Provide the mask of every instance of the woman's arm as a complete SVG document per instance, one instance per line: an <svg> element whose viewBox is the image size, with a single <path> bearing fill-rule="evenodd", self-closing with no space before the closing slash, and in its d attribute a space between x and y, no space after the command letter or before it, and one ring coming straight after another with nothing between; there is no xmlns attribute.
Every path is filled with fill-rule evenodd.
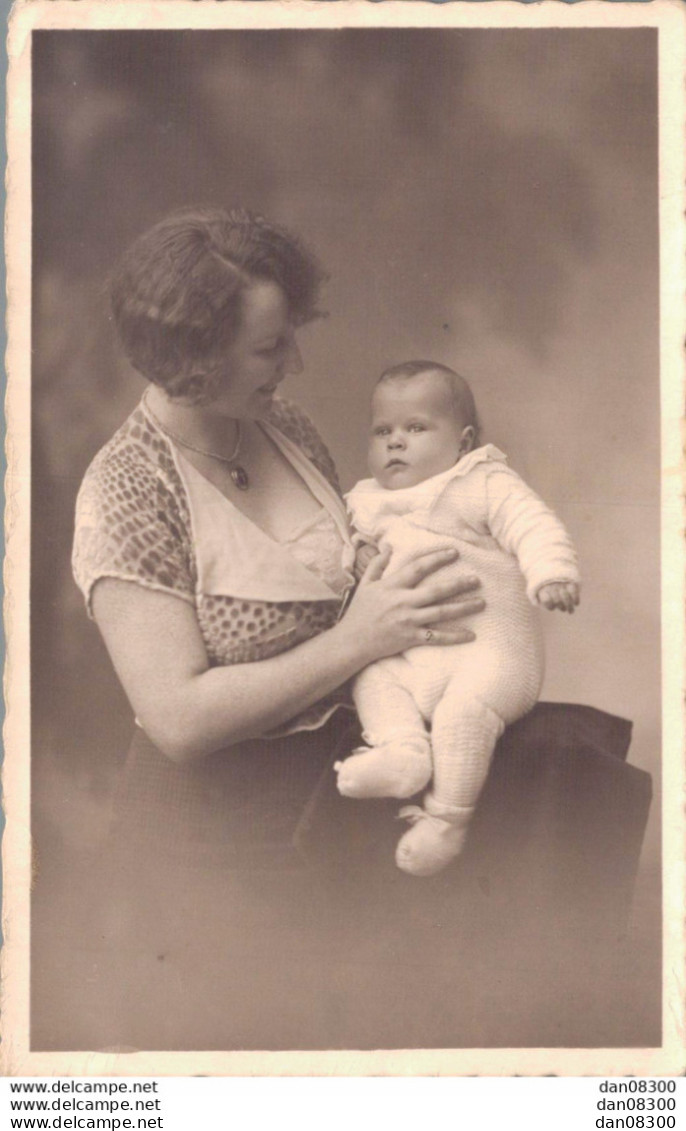
<svg viewBox="0 0 686 1131"><path fill-rule="evenodd" d="M188 761L276 728L348 680L370 662L424 642L427 627L433 627L435 644L460 643L473 639L473 633L463 629L441 629L442 622L481 611L484 602L479 598L456 599L478 586L477 578L452 583L429 576L457 554L444 552L427 555L397 572L382 576L388 557L382 553L371 563L344 617L334 628L268 660L210 668L193 607L172 595L148 589L131 582L104 578L96 584L93 594L93 613L132 708L149 737L174 761Z"/></svg>

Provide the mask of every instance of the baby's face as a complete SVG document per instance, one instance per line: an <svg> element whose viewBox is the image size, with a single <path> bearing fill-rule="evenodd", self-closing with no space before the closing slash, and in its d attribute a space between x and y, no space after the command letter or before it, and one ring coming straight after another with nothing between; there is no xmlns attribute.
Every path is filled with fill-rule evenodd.
<svg viewBox="0 0 686 1131"><path fill-rule="evenodd" d="M408 379L399 378L384 382L376 387L372 400L372 421L368 455L369 470L380 485L391 490L413 486L448 469L456 463L460 455L460 443L465 423L458 418L450 390L442 374L428 372Z"/></svg>

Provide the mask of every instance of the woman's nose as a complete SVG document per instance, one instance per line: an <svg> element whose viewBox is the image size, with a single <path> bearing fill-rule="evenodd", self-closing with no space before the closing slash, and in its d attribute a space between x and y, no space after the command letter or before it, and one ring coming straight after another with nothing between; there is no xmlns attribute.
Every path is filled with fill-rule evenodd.
<svg viewBox="0 0 686 1131"><path fill-rule="evenodd" d="M289 345L284 364L284 368L285 372L291 375L296 375L302 372L304 367L302 356L296 341L292 339Z"/></svg>

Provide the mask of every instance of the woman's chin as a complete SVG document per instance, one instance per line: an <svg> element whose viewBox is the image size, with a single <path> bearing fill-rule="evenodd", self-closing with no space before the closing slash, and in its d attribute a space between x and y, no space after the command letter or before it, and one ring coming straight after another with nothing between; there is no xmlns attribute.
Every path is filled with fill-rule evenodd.
<svg viewBox="0 0 686 1131"><path fill-rule="evenodd" d="M276 385L257 390L253 403L249 407L254 410L253 415L257 417L261 416L272 407L273 402L278 386Z"/></svg>

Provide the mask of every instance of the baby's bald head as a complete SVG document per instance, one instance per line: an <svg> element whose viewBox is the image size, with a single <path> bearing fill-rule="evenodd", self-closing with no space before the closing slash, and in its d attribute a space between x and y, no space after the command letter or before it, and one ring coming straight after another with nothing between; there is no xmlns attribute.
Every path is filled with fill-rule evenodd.
<svg viewBox="0 0 686 1131"><path fill-rule="evenodd" d="M377 381L377 387L386 383L410 381L415 377L428 378L435 376L436 380L443 382L449 393L450 401L456 420L463 426L469 426L474 429L472 447L478 446L480 425L472 391L468 383L463 377L447 366L428 360L414 360L395 365L385 370Z"/></svg>

